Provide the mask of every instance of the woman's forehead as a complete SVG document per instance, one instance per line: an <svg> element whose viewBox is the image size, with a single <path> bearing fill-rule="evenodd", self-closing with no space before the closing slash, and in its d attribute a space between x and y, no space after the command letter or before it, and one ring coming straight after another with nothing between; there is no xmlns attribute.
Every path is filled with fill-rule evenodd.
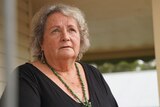
<svg viewBox="0 0 160 107"><path fill-rule="evenodd" d="M50 15L49 15L47 19L46 24L49 25L54 26L52 25L58 26L62 25L73 26L77 26L77 22L73 17L64 15L65 14L59 13L54 13Z"/></svg>

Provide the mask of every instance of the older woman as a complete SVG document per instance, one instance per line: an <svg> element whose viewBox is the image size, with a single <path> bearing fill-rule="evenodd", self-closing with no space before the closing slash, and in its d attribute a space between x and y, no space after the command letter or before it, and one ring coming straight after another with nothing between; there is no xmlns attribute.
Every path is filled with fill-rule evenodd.
<svg viewBox="0 0 160 107"><path fill-rule="evenodd" d="M118 106L109 88L104 79L98 70L90 65L83 63L79 61L82 57L84 52L86 52L90 45L88 37L88 32L87 25L85 21L84 16L81 11L77 8L66 5L59 4L57 5L45 6L34 16L32 26L32 34L33 38L32 51L35 58L33 62L24 64L18 67L19 71L19 106L22 107L116 107Z"/></svg>

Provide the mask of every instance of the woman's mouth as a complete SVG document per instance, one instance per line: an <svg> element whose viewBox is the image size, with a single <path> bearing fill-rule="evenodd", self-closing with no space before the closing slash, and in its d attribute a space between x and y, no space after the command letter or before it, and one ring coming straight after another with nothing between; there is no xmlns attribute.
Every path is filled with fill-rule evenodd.
<svg viewBox="0 0 160 107"><path fill-rule="evenodd" d="M73 47L70 46L64 46L60 47L60 49L71 48Z"/></svg>

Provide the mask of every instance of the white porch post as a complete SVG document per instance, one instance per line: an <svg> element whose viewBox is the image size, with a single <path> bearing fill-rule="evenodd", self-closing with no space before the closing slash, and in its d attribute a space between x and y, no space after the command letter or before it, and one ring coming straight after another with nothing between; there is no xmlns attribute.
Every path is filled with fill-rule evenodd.
<svg viewBox="0 0 160 107"><path fill-rule="evenodd" d="M156 64L157 68L158 81L159 93L159 100L160 98L160 0L152 0L152 5L153 9L152 7L153 11L153 26L154 30L153 28L154 33L154 37L155 49L156 62L157 66Z"/></svg>
<svg viewBox="0 0 160 107"><path fill-rule="evenodd" d="M7 85L6 92L7 97L5 105L6 103L6 106L4 107L17 107L17 100L16 96L17 92L17 86L16 75L11 74L13 78L10 78L9 75L13 69L14 66L16 62L16 43L17 27L17 0L4 0L4 18L4 29L5 47L5 67L6 75ZM12 81L9 81L9 79L12 79Z"/></svg>

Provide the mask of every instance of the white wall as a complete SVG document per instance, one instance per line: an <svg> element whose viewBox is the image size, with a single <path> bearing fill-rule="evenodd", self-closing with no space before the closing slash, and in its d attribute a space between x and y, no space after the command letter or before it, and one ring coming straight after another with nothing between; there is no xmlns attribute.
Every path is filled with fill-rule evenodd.
<svg viewBox="0 0 160 107"><path fill-rule="evenodd" d="M158 90L157 75L156 71L142 71L140 72L130 72L116 73L104 74L104 77L109 85L113 94L117 101L120 107L159 107Z"/></svg>

